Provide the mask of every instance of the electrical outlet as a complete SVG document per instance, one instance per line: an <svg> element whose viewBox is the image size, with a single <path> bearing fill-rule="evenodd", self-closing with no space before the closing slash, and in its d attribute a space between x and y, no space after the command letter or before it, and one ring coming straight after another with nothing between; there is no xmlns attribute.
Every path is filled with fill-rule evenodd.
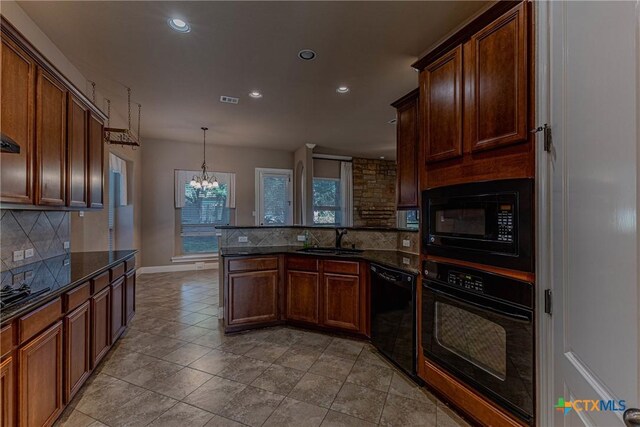
<svg viewBox="0 0 640 427"><path fill-rule="evenodd" d="M304 235L298 235L297 237L297 241L303 242L306 241L306 236Z"/></svg>
<svg viewBox="0 0 640 427"><path fill-rule="evenodd" d="M402 260L403 264L408 265L410 264L410 259L406 257L403 257Z"/></svg>
<svg viewBox="0 0 640 427"><path fill-rule="evenodd" d="M248 241L248 237L246 236L239 236L238 238L238 242L241 243L247 243Z"/></svg>
<svg viewBox="0 0 640 427"><path fill-rule="evenodd" d="M205 263L203 262L196 262L195 264L196 270L204 270L205 267Z"/></svg>
<svg viewBox="0 0 640 427"><path fill-rule="evenodd" d="M63 248L65 249L69 249L70 247L70 243L69 241L65 241L63 244Z"/></svg>
<svg viewBox="0 0 640 427"><path fill-rule="evenodd" d="M79 211L79 217L84 217L84 211Z"/></svg>
<svg viewBox="0 0 640 427"><path fill-rule="evenodd" d="M404 240L402 241L403 247L410 247L411 245L411 244L410 240Z"/></svg>
<svg viewBox="0 0 640 427"><path fill-rule="evenodd" d="M13 251L13 262L22 261L24 258L24 250Z"/></svg>
<svg viewBox="0 0 640 427"><path fill-rule="evenodd" d="M34 249L32 248L30 248L25 250L25 254L24 257L26 258L30 258L34 256Z"/></svg>
<svg viewBox="0 0 640 427"><path fill-rule="evenodd" d="M19 273L14 275L13 274L12 280L13 286L17 286L22 284L24 281L25 277L24 273Z"/></svg>
<svg viewBox="0 0 640 427"><path fill-rule="evenodd" d="M33 279L34 275L34 274L33 270L29 270L24 273L24 278L27 282Z"/></svg>

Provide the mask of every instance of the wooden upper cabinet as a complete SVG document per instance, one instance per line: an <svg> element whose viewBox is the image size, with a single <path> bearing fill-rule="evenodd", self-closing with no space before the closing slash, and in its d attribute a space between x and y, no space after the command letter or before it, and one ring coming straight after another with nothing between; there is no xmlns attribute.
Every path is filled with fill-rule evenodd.
<svg viewBox="0 0 640 427"><path fill-rule="evenodd" d="M69 96L68 113L67 176L66 187L67 199L67 206L83 208L87 206L87 175L88 123L88 111L87 107L73 96Z"/></svg>
<svg viewBox="0 0 640 427"><path fill-rule="evenodd" d="M286 316L287 320L293 320L315 324L319 324L319 306L320 276L318 272L302 271L293 271L289 270L287 274L286 293Z"/></svg>
<svg viewBox="0 0 640 427"><path fill-rule="evenodd" d="M465 106L465 119L469 128L470 147L472 151L484 150L515 143L527 141L527 81L527 3L523 2L473 35L465 45L464 54L465 83L466 87Z"/></svg>
<svg viewBox="0 0 640 427"><path fill-rule="evenodd" d="M88 190L89 208L103 208L104 158L103 131L103 122L93 114L89 114L89 133L88 156L89 167L88 170L88 181L89 185Z"/></svg>
<svg viewBox="0 0 640 427"><path fill-rule="evenodd" d="M48 73L42 69L38 69L36 91L36 115L37 119L36 132L36 162L37 166L36 173L36 205L63 206L66 202L66 127L67 91L64 86Z"/></svg>
<svg viewBox="0 0 640 427"><path fill-rule="evenodd" d="M426 67L420 74L420 101L422 108L422 143L424 147L425 161L431 162L454 158L462 155L462 113L463 103L462 80L462 46L458 46Z"/></svg>
<svg viewBox="0 0 640 427"><path fill-rule="evenodd" d="M33 182L32 177L33 157L34 121L34 97L36 66L33 60L9 38L2 34L1 68L1 97L0 118L3 148L6 142L17 144L19 152L4 151L0 152L0 201L8 203L33 204Z"/></svg>
<svg viewBox="0 0 640 427"><path fill-rule="evenodd" d="M418 92L417 90L393 104L397 110L397 124L396 122L397 133L397 207L401 209L414 208L418 208L418 158L419 148L418 133Z"/></svg>

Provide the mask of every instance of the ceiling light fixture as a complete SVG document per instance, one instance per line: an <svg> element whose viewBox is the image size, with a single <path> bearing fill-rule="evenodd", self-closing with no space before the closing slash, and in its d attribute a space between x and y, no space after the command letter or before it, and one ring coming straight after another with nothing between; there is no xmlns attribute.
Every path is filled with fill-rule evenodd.
<svg viewBox="0 0 640 427"><path fill-rule="evenodd" d="M250 97L255 98L262 98L262 96L263 96L261 92L257 90L254 90L249 93L249 95Z"/></svg>
<svg viewBox="0 0 640 427"><path fill-rule="evenodd" d="M316 53L313 50L309 49L304 49L298 52L298 57L303 60L308 61L312 60L316 57Z"/></svg>
<svg viewBox="0 0 640 427"><path fill-rule="evenodd" d="M208 168L206 164L206 131L209 129L206 127L200 127L203 131L203 162L201 168L203 173L199 176L194 176L190 182L190 187L197 189L205 189L218 188L219 184L215 176L209 176L208 172ZM204 194L201 194L201 197L204 197Z"/></svg>
<svg viewBox="0 0 640 427"><path fill-rule="evenodd" d="M380 159L383 160L385 159L385 156L380 156Z"/></svg>
<svg viewBox="0 0 640 427"><path fill-rule="evenodd" d="M185 21L179 18L169 18L168 21L168 25L174 30L178 32L185 33L186 33L190 32L191 28L189 24Z"/></svg>
<svg viewBox="0 0 640 427"><path fill-rule="evenodd" d="M351 90L346 86L339 86L336 90L336 92L342 94L347 93Z"/></svg>

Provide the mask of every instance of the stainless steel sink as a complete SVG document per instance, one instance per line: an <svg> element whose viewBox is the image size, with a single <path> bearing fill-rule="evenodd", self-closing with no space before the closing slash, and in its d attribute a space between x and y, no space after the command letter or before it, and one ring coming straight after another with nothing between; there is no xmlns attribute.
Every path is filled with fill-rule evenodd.
<svg viewBox="0 0 640 427"><path fill-rule="evenodd" d="M299 252L310 253L314 254L337 255L352 255L359 254L364 251L360 249L346 248L324 247L312 247L308 248L297 249Z"/></svg>

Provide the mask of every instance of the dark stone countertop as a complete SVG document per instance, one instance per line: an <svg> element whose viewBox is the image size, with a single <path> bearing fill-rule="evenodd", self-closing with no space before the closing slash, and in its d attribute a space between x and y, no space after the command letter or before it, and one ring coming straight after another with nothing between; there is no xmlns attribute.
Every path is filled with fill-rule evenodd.
<svg viewBox="0 0 640 427"><path fill-rule="evenodd" d="M299 246L254 246L252 247L228 247L220 249L220 256L225 257L260 255L293 254L303 256L308 256L325 258L363 260L379 264L383 266L394 268L413 274L420 274L420 259L419 255L393 250L365 250L359 253L339 255L333 254L322 254L299 251L303 248Z"/></svg>
<svg viewBox="0 0 640 427"><path fill-rule="evenodd" d="M370 231L393 232L401 232L418 233L419 229L409 228L399 228L377 227L344 227L332 225L315 225L311 226L305 225L271 225L267 226L251 225L216 225L215 229L275 229L284 228L307 229L327 229L331 230L340 229L344 229L358 231Z"/></svg>
<svg viewBox="0 0 640 427"><path fill-rule="evenodd" d="M17 287L26 282L33 292L48 288L48 291L23 303L2 310L0 314L0 325L8 322L52 300L56 297L84 282L91 277L102 272L132 256L137 253L136 249L116 251L86 252L72 253L39 261L0 273L2 287L7 285Z"/></svg>

